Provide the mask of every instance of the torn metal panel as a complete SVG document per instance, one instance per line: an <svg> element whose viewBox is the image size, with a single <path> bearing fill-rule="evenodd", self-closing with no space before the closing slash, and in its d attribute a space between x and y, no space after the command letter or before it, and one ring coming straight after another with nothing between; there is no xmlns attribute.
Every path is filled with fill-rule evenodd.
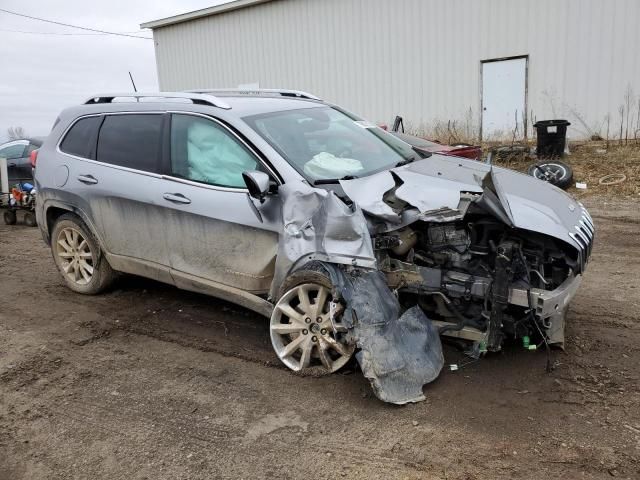
<svg viewBox="0 0 640 480"><path fill-rule="evenodd" d="M312 187L303 181L288 183L280 187L279 192L282 203L283 228L280 237L274 277L270 293L271 297L275 298L282 282L293 268L298 264L314 260L320 260L340 264L354 265L371 268L375 268L376 262L371 239L366 220L362 211L357 205L349 206L340 200L334 193Z"/></svg>
<svg viewBox="0 0 640 480"><path fill-rule="evenodd" d="M423 214L428 212L446 209L451 210L457 209L460 202L461 192L469 191L476 193L482 193L482 187L462 183L454 180L449 180L445 178L436 178L428 176L408 170L398 169L394 173L403 181L402 185L398 187L395 193L397 197L415 207Z"/></svg>
<svg viewBox="0 0 640 480"><path fill-rule="evenodd" d="M437 160L432 164L430 159L358 179L339 181L346 195L366 213L386 223L379 231L389 231L411 223L417 220L447 222L462 218L472 200L483 192L482 182L489 171L479 171L446 161L442 162Z"/></svg>
<svg viewBox="0 0 640 480"><path fill-rule="evenodd" d="M386 223L379 231L388 231L407 225L413 221L420 219L427 221L452 221L451 212L458 211L462 193L483 194L474 200L476 204L508 225L553 236L579 249L581 244L566 233L574 231L581 219L582 209L569 195L553 186L545 187L545 194L541 196L540 181L533 177L503 168L490 166L474 161L434 154L427 159L358 179L341 181L340 184L346 194L368 214ZM396 198L417 209L424 218L419 218L419 214L411 209L395 210L385 196L393 188ZM444 216L430 214L444 208L448 214Z"/></svg>
<svg viewBox="0 0 640 480"><path fill-rule="evenodd" d="M434 154L426 160L412 163L403 168L410 172L432 177L436 179L445 179L466 185L465 191L474 191L468 189L475 187L482 187L482 183L485 176L491 171L492 167L476 161L459 158L454 158L436 154Z"/></svg>
<svg viewBox="0 0 640 480"><path fill-rule="evenodd" d="M369 214L391 223L396 224L400 222L400 215L384 201L384 194L397 187L393 176L387 171L365 177L366 178L345 181L345 179L339 182L344 191L361 209Z"/></svg>
<svg viewBox="0 0 640 480"><path fill-rule="evenodd" d="M400 316L400 305L388 286L384 274L379 271L370 271L354 270L348 274L340 267L325 264L336 291L334 298L341 297L346 305L341 323L350 329L360 351L355 355L365 376L369 379L376 396L383 401L396 404L402 404L426 400L422 391L422 386L438 377L444 363L441 341L437 329L418 306L412 307Z"/></svg>
<svg viewBox="0 0 640 480"><path fill-rule="evenodd" d="M546 327L545 331L548 343L564 349L565 337L565 332L566 310L561 311L544 320L544 323Z"/></svg>

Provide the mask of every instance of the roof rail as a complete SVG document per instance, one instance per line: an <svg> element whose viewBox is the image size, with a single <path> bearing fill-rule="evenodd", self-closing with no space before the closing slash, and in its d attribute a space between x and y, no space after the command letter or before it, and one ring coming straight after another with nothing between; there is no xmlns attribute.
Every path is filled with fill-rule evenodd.
<svg viewBox="0 0 640 480"><path fill-rule="evenodd" d="M129 92L127 93L112 93L95 95L86 100L83 104L93 104L112 103L115 98L131 98L138 102L142 98L171 99L180 99L191 100L194 104L214 106L223 109L232 109L227 103L209 94L192 92L188 93L182 92L155 92L149 93Z"/></svg>
<svg viewBox="0 0 640 480"><path fill-rule="evenodd" d="M312 94L302 91L282 89L231 89L223 88L221 89L212 89L190 90L187 92L202 94L231 95L262 96L277 96L308 99L321 101L320 98Z"/></svg>

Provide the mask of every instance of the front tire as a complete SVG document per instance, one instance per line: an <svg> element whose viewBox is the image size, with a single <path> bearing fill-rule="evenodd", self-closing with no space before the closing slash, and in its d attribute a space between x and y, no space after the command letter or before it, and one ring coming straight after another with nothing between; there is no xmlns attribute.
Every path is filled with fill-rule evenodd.
<svg viewBox="0 0 640 480"><path fill-rule="evenodd" d="M58 219L53 228L51 238L51 248L54 261L68 288L78 293L90 295L100 293L110 286L115 278L116 274L107 261L102 252L96 239L80 218L72 214L65 214Z"/></svg>
<svg viewBox="0 0 640 480"><path fill-rule="evenodd" d="M332 287L330 279L321 271L301 270L287 278L282 288L280 297L274 308L270 323L270 334L273 347L280 360L293 371L313 371L323 374L327 374L335 372L347 364L354 353L355 345L348 340L347 328L342 325L339 319L331 320L329 310L332 299L331 292Z"/></svg>

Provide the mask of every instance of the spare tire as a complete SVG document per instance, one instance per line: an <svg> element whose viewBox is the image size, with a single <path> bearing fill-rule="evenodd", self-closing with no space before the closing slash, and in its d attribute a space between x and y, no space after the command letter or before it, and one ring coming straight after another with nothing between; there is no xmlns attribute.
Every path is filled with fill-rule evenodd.
<svg viewBox="0 0 640 480"><path fill-rule="evenodd" d="M553 160L532 164L528 169L528 174L541 180L546 181L560 188L565 189L572 183L573 177L573 172L571 167L567 164L561 161Z"/></svg>

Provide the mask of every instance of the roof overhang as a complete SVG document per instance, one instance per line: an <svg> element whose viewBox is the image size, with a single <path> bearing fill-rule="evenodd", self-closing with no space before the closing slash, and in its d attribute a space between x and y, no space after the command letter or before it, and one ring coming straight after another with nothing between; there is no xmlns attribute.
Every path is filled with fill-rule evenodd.
<svg viewBox="0 0 640 480"><path fill-rule="evenodd" d="M227 3L174 16L142 23L139 27L153 29L168 26L192 20L215 15L253 6L274 0L236 0Z"/></svg>

